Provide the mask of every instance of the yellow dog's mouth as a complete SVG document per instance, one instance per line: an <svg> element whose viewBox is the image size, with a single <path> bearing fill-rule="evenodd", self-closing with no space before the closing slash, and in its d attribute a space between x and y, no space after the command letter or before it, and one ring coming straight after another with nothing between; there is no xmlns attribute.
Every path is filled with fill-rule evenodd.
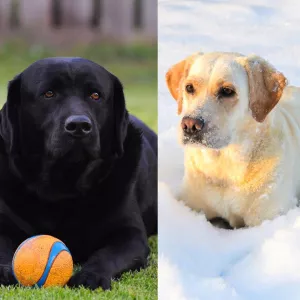
<svg viewBox="0 0 300 300"><path fill-rule="evenodd" d="M184 132L183 131L182 138L182 144L185 145L200 146L217 150L225 147L229 145L230 143L230 137L228 136L220 137L218 133L217 135L216 129L214 129L204 132L195 132L192 134L188 134Z"/></svg>

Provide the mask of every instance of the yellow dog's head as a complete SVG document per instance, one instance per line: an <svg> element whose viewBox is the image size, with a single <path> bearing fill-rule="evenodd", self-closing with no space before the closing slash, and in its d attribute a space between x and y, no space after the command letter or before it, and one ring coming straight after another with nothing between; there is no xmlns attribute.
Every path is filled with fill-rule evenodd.
<svg viewBox="0 0 300 300"><path fill-rule="evenodd" d="M165 76L169 90L178 105L178 112L182 117L180 128L180 140L187 145L203 145L210 148L219 149L225 147L234 141L237 129L241 127L241 123L245 122L251 118L254 122L264 122L265 118L278 102L287 83L285 76L263 59L257 56L246 56L236 53L195 53L171 67Z"/></svg>

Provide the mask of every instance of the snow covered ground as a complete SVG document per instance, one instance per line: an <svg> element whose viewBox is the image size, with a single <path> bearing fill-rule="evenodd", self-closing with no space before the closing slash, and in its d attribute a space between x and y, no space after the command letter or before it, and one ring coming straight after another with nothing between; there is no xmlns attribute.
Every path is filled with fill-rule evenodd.
<svg viewBox="0 0 300 300"><path fill-rule="evenodd" d="M202 215L195 214L176 201L174 196L179 187L183 173L183 158L182 149L177 145L176 128L178 120L175 102L168 93L164 78L166 71L170 66L186 56L196 51L233 51L245 54L255 53L265 58L286 75L291 85L300 85L300 2L296 0L193 0L159 0L159 157L159 299L164 300L188 299L219 300L241 299L250 300L279 300L283 299L294 300L300 299L300 209L294 209L285 216L279 217L272 221L267 221L257 228L228 231L212 227Z"/></svg>

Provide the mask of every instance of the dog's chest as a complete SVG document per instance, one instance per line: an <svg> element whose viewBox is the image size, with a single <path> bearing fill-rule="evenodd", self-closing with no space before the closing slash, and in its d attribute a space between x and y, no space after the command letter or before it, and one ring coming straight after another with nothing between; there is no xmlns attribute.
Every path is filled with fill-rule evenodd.
<svg viewBox="0 0 300 300"><path fill-rule="evenodd" d="M185 173L183 185L182 199L192 208L198 211L203 211L206 215L208 219L221 216L227 219L238 218L256 196L263 192L271 181L278 164L278 158L274 157L273 158L263 159L252 162L240 160L236 161L216 156L202 156L198 154L186 156L185 163Z"/></svg>
<svg viewBox="0 0 300 300"><path fill-rule="evenodd" d="M103 208L91 201L89 202L82 201L79 203L74 203L64 207L60 206L57 207L57 211L50 210L46 213L42 213L36 220L36 229L38 230L38 234L50 234L62 240L71 251L74 261L79 262L85 260L92 252L96 251L106 235L108 231L107 224L107 218L110 212L106 210L107 215L105 217Z"/></svg>
<svg viewBox="0 0 300 300"><path fill-rule="evenodd" d="M52 203L46 203L35 199L32 194L23 195L22 203L26 203L25 205L21 205L16 202L11 202L9 206L12 211L16 215L29 225L33 232L25 232L22 224L16 224L27 237L40 234L46 234L54 236L60 239L65 243L72 253L74 260L79 261L86 258L85 256L90 254L97 249L103 238L108 232L107 225L107 220L112 211L107 206L103 207L102 203L109 203L108 199L103 199L103 197L86 199L74 199L70 201L60 201ZM85 251L81 251L84 247Z"/></svg>
<svg viewBox="0 0 300 300"><path fill-rule="evenodd" d="M188 206L198 211L202 211L206 216L209 220L216 217L222 217L229 219L231 215L241 210L242 203L240 199L244 199L242 191L233 186L231 186L229 182L224 180L214 180L210 177L206 177L203 175L199 176L196 178L192 175L186 174L184 178L183 189L181 197L186 202Z"/></svg>

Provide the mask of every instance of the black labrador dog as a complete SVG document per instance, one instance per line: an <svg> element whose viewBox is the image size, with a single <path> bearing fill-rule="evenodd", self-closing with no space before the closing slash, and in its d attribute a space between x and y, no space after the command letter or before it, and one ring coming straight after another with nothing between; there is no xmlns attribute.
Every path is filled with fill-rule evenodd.
<svg viewBox="0 0 300 300"><path fill-rule="evenodd" d="M129 115L126 109L122 85L118 79L104 68L89 60L80 58L47 58L35 62L9 83L7 100L0 113L0 284L8 285L16 283L12 273L11 263L14 252L19 244L30 236L38 234L49 234L62 240L71 252L74 262L82 265L82 269L70 279L68 286L83 286L93 289L100 287L110 289L112 278L117 278L125 271L138 269L146 266L149 251L147 237L157 233L157 135L138 119Z"/></svg>

